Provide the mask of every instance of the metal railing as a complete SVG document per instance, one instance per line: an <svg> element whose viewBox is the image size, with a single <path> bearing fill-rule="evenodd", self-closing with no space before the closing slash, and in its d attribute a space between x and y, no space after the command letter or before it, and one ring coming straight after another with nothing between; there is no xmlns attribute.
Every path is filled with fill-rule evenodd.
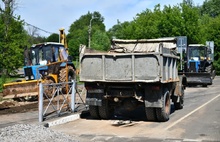
<svg viewBox="0 0 220 142"><path fill-rule="evenodd" d="M81 94L76 87L76 82L74 81L70 82L60 83L55 83L47 84L39 83L39 122L42 122L50 116L50 117L57 116L61 116L62 114L79 112L80 111L84 109L84 111L87 107L81 95L82 91ZM68 91L64 94L62 90L65 88L65 87L69 88L67 89ZM76 97L78 98L76 101Z"/></svg>

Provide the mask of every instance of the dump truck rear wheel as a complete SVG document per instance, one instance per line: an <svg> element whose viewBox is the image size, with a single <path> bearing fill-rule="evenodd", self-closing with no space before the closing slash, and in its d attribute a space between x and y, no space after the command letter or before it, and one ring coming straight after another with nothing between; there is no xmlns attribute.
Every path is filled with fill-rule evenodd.
<svg viewBox="0 0 220 142"><path fill-rule="evenodd" d="M146 116L147 120L150 121L156 121L156 112L155 108L145 108Z"/></svg>
<svg viewBox="0 0 220 142"><path fill-rule="evenodd" d="M160 122L164 122L169 120L169 118L171 106L170 104L171 104L169 92L167 89L165 92L164 90L164 95L162 97L162 103L163 101L162 106L162 108L156 108L156 112L157 120Z"/></svg>
<svg viewBox="0 0 220 142"><path fill-rule="evenodd" d="M92 118L99 119L100 118L99 113L98 106L94 106L90 105L89 107L89 111Z"/></svg>
<svg viewBox="0 0 220 142"><path fill-rule="evenodd" d="M71 82L71 81L76 79L75 75L75 71L73 67L72 66L68 66L68 69L64 68L61 69L59 75L59 83L67 82ZM66 85L66 83L63 87L62 91L64 94L68 93L68 91L70 87L67 88ZM66 79L68 78L68 80ZM68 74L68 77L67 76Z"/></svg>
<svg viewBox="0 0 220 142"><path fill-rule="evenodd" d="M112 114L113 114L113 110L111 109L109 105L108 100L104 99L102 101L102 106L99 106L99 114L102 119L107 119L111 118Z"/></svg>

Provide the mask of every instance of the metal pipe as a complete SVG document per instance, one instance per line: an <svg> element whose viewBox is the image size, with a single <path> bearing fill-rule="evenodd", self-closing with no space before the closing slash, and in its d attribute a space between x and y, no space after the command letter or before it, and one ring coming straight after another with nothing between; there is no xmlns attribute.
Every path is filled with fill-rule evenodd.
<svg viewBox="0 0 220 142"><path fill-rule="evenodd" d="M74 112L75 110L75 96L76 92L75 87L75 80L72 80L72 85L71 98L71 111Z"/></svg>
<svg viewBox="0 0 220 142"><path fill-rule="evenodd" d="M38 106L39 112L39 122L43 122L43 85L41 82L39 85L39 99L38 97L39 101L39 104L38 102L39 108Z"/></svg>

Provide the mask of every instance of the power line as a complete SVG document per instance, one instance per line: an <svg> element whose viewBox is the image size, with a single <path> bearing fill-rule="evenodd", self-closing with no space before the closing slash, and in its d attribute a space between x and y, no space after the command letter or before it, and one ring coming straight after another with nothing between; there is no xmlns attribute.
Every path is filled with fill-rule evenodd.
<svg viewBox="0 0 220 142"><path fill-rule="evenodd" d="M36 29L44 32L50 34L55 34L52 32L50 32L41 28L40 28L29 23L24 20L23 19L24 24L27 24L25 25L30 26ZM14 19L19 20L21 20L19 18L13 15L11 15ZM2 13L6 12L0 8L0 12Z"/></svg>

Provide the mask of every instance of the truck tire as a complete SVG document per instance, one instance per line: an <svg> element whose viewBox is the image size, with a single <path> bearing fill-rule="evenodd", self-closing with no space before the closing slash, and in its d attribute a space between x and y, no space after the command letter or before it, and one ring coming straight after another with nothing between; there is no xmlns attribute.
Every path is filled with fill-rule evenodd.
<svg viewBox="0 0 220 142"><path fill-rule="evenodd" d="M100 118L98 108L98 106L95 106L89 105L89 111L92 118L99 119Z"/></svg>
<svg viewBox="0 0 220 142"><path fill-rule="evenodd" d="M163 94L161 100L162 98L162 108L156 108L156 112L157 120L160 122L164 122L169 120L170 111L171 107L171 104L169 92L166 88Z"/></svg>
<svg viewBox="0 0 220 142"><path fill-rule="evenodd" d="M146 108L145 106L146 117L148 121L157 121L156 115L156 111L155 108Z"/></svg>
<svg viewBox="0 0 220 142"><path fill-rule="evenodd" d="M71 81L76 79L75 72L74 68L72 66L68 66L68 69L64 68L61 68L59 74L59 83L67 82L71 82ZM66 85L67 84L63 85L62 92L63 93L65 94L68 93L67 89L68 91L70 87L67 88ZM67 74L68 76L68 81L67 78Z"/></svg>
<svg viewBox="0 0 220 142"><path fill-rule="evenodd" d="M102 102L102 106L99 106L99 116L103 119L107 119L111 118L113 114L113 110L111 109L109 105L109 101L105 99L103 99Z"/></svg>
<svg viewBox="0 0 220 142"><path fill-rule="evenodd" d="M181 92L182 96L179 96L179 100L180 98L179 102L174 102L175 111L176 110L178 110L183 108L184 104L184 89L183 87L181 91L183 92Z"/></svg>

